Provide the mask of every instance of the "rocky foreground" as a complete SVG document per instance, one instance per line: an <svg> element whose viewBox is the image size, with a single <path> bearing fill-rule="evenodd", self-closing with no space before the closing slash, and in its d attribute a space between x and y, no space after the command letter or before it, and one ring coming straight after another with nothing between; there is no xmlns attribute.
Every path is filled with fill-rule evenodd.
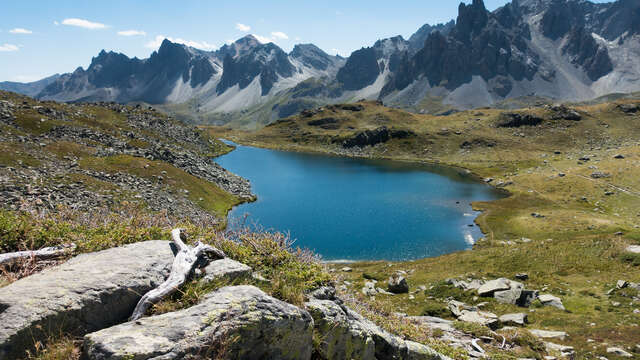
<svg viewBox="0 0 640 360"><path fill-rule="evenodd" d="M298 307L276 299L254 286L246 285L225 286L207 294L194 306L130 322L126 321L142 294L157 286L168 274L173 258L169 241L148 241L78 256L61 265L19 280L0 289L0 359L19 358L39 341L46 341L51 334L61 333L84 337L82 352L85 359L171 359L194 358L254 359L261 358L297 359L335 359L448 359L427 346L400 338L385 331L344 305L335 295L335 288L324 287L309 293L303 307ZM227 258L203 264L197 272L201 283L232 281L250 283L253 277L260 278L247 266Z"/></svg>

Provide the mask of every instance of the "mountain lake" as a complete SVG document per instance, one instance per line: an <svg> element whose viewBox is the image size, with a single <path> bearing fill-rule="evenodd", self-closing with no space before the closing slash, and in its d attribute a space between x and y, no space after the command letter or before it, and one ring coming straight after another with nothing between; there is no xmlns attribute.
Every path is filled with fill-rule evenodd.
<svg viewBox="0 0 640 360"><path fill-rule="evenodd" d="M462 170L442 166L383 160L360 159L313 154L278 151L237 145L237 149L214 160L224 168L251 181L252 189L259 199L255 202L243 204L234 208L229 215L229 227L249 226L264 230L288 233L296 246L310 249L321 255L324 261L354 261L377 260L402 261L436 256L470 248L483 234L473 221L480 214L472 210L470 202L495 200L504 197L503 193L474 178Z"/></svg>

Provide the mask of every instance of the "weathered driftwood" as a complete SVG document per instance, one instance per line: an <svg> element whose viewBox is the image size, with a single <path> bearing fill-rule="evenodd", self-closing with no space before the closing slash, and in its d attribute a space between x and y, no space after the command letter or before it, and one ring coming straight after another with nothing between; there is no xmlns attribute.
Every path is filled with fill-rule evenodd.
<svg viewBox="0 0 640 360"><path fill-rule="evenodd" d="M69 245L63 245L43 248L39 250L31 250L0 254L0 266L11 266L22 260L30 260L28 259L41 260L50 259L60 257L68 254L75 250L76 246L74 243Z"/></svg>
<svg viewBox="0 0 640 360"><path fill-rule="evenodd" d="M183 285L196 266L202 263L204 255L208 254L210 258L221 259L226 256L222 251L205 244L197 242L195 247L190 247L183 242L183 234L181 229L174 229L172 232L172 239L177 249L170 275L161 285L145 294L140 300L129 320L134 322L143 316L150 306L157 303L166 297L174 293L179 287Z"/></svg>

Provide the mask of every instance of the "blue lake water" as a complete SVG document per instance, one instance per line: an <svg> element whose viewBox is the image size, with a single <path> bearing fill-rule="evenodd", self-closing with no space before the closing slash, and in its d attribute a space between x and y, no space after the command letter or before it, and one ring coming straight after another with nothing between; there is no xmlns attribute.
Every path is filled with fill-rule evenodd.
<svg viewBox="0 0 640 360"><path fill-rule="evenodd" d="M437 166L382 160L367 160L278 151L242 146L238 146L235 151L215 159L221 166L251 181L253 192L259 197L256 202L237 206L230 214L230 226L240 223L253 226L257 224L266 230L289 232L296 246L312 249L326 260L387 260L396 261L417 259L449 253L469 248L482 234L477 226L470 227L478 213L471 210L470 202L498 199L503 196L492 188L454 169Z"/></svg>

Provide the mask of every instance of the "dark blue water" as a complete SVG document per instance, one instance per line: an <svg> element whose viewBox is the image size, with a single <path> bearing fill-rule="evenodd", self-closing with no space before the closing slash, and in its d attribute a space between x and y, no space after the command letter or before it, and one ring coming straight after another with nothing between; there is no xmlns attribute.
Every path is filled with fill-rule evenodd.
<svg viewBox="0 0 640 360"><path fill-rule="evenodd" d="M290 233L291 238L296 240L295 245L314 250L326 260L409 260L440 255L469 248L483 233L475 226L469 228L478 214L471 209L470 202L498 199L502 196L490 187L450 168L390 161L356 159L277 151L241 146L234 151L215 160L222 166L251 181L253 192L259 197L256 202L238 206L230 214L230 224L235 224L248 213L247 225L258 225L265 229Z"/></svg>

